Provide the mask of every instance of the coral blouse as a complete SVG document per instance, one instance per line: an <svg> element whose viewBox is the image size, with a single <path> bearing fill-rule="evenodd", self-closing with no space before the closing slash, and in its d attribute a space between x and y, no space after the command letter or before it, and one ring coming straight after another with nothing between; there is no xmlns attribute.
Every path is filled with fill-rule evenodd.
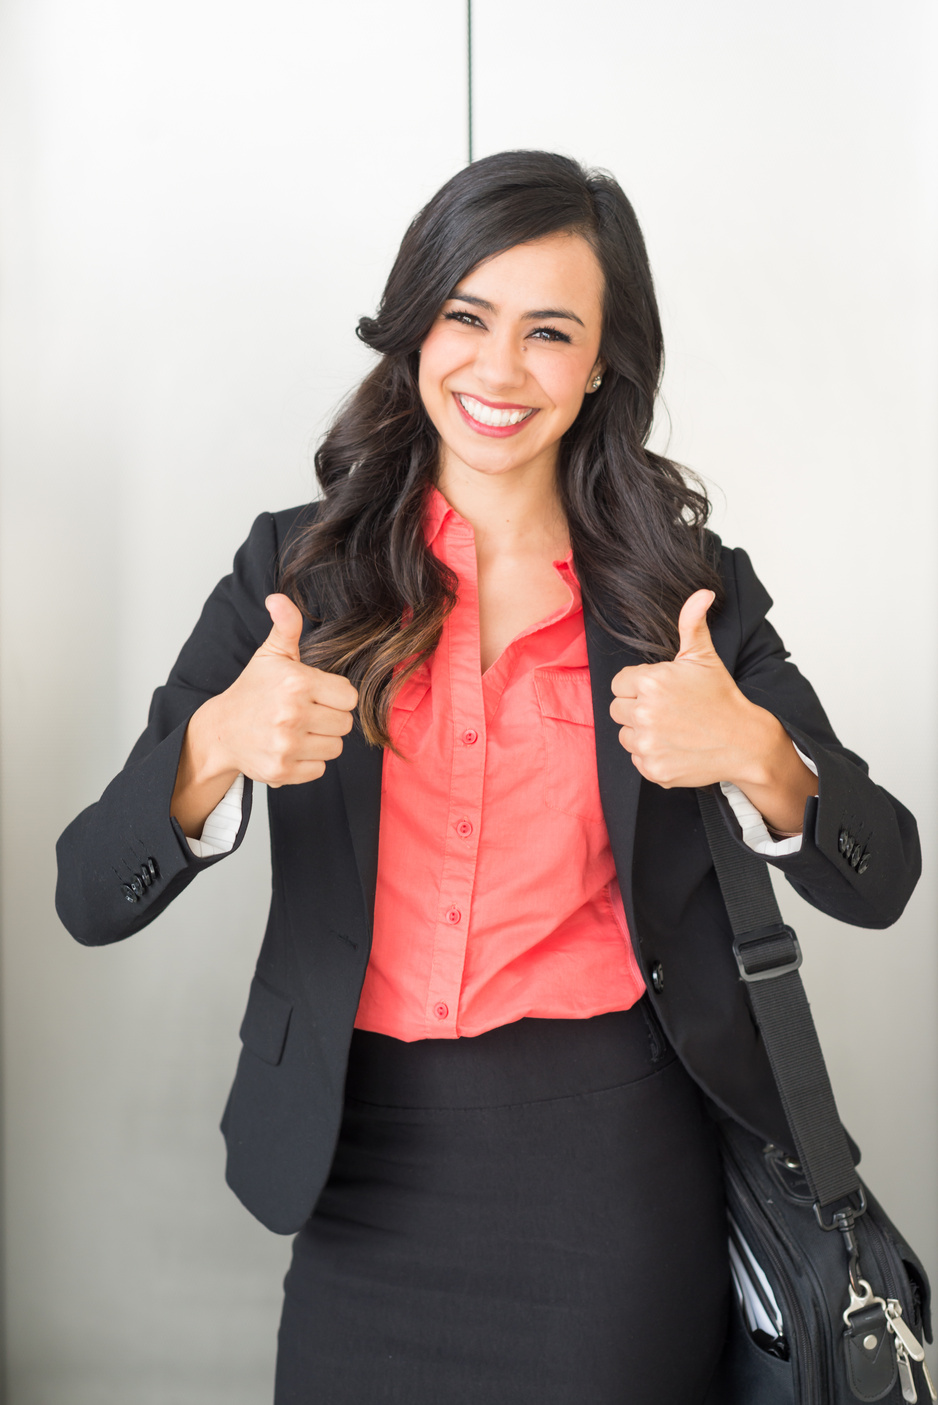
<svg viewBox="0 0 938 1405"><path fill-rule="evenodd" d="M630 1007L645 990L629 938L599 796L590 683L582 606L571 554L553 564L570 591L568 604L519 634L482 674L474 530L434 488L424 522L430 548L459 578L458 602L447 618L435 654L402 686L390 713L390 734L403 756L384 753L374 936L355 1026L405 1040L472 1036L526 1016L581 1018Z"/></svg>

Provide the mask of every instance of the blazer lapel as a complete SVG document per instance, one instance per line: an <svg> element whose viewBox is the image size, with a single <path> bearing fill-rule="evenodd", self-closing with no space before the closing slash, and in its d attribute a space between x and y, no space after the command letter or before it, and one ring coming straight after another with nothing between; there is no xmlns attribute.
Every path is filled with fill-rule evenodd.
<svg viewBox="0 0 938 1405"><path fill-rule="evenodd" d="M619 726L610 718L609 709L612 698L612 679L620 669L644 662L637 651L615 640L584 610L587 647L590 671L599 786L603 811L630 930L634 930L631 887L631 874L637 812L641 778L619 740Z"/></svg>
<svg viewBox="0 0 938 1405"><path fill-rule="evenodd" d="M334 763L338 774L359 878L363 896L369 945L373 930L378 860L378 847L383 750L367 743L356 720L353 730L344 740L342 751ZM314 615L319 615L320 607L317 603L311 607ZM312 629L308 620L304 626L304 635Z"/></svg>
<svg viewBox="0 0 938 1405"><path fill-rule="evenodd" d="M339 774L356 863L364 898L369 940L373 929L378 859L378 849L383 752L382 748L369 745L357 724L344 740L343 749L335 764Z"/></svg>

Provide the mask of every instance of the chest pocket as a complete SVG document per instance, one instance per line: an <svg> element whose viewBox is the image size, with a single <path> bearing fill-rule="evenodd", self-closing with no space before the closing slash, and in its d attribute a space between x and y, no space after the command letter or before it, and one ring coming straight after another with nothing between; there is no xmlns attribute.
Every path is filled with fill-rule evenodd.
<svg viewBox="0 0 938 1405"><path fill-rule="evenodd" d="M597 770L591 685L588 667L563 669L540 668L533 673L545 749L545 802L548 808L593 822L603 823Z"/></svg>
<svg viewBox="0 0 938 1405"><path fill-rule="evenodd" d="M405 756L413 756L419 748L427 732L432 716L432 705L427 696L430 689L430 669L425 663L402 685L392 702L389 721L390 732L395 745L399 746Z"/></svg>

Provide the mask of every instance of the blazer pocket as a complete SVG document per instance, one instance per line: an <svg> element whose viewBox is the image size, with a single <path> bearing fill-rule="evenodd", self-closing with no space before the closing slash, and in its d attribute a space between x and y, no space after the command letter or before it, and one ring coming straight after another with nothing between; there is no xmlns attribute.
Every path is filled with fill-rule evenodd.
<svg viewBox="0 0 938 1405"><path fill-rule="evenodd" d="M603 822L603 815L599 791L591 684L588 667L571 668L539 668L533 673L545 747L545 802L549 808L593 822Z"/></svg>
<svg viewBox="0 0 938 1405"><path fill-rule="evenodd" d="M261 977L255 976L252 981L247 1006L240 1030L240 1037L243 1045L260 1059L273 1066L277 1066L281 1061L293 1007L292 1001L266 984Z"/></svg>

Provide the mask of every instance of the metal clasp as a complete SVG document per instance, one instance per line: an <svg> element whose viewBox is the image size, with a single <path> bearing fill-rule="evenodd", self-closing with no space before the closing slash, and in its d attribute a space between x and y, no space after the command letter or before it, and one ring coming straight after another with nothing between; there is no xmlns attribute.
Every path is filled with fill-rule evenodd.
<svg viewBox="0 0 938 1405"><path fill-rule="evenodd" d="M866 1280L861 1278L855 1284L851 1281L849 1293L849 1304L843 1315L843 1319L848 1328L851 1326L851 1318L853 1314L868 1307L874 1303L879 1305L883 1310L884 1321L887 1317L887 1306L884 1299L874 1294L870 1285Z"/></svg>

